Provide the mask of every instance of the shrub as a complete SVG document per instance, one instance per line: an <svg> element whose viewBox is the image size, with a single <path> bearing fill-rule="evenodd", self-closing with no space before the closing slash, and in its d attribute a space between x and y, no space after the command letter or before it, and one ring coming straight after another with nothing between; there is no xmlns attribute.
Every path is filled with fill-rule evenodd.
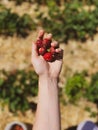
<svg viewBox="0 0 98 130"><path fill-rule="evenodd" d="M80 98L83 98L85 94L87 87L88 89L88 84L83 73L77 73L72 76L73 77L68 78L67 83L65 85L64 90L65 88L65 93L68 97L68 100L71 102L75 103L75 102L80 100Z"/></svg>
<svg viewBox="0 0 98 130"><path fill-rule="evenodd" d="M85 95L88 100L93 102L97 104L98 106L98 71L97 73L93 74L91 78L91 82L87 91L86 95Z"/></svg>
<svg viewBox="0 0 98 130"><path fill-rule="evenodd" d="M48 0L50 1L46 0L15 0L16 4L16 5L20 5L24 2L34 3L38 3L40 6L40 4L43 5L41 4L47 5L49 2L50 4L54 2L58 5L61 5L65 3L71 3L74 1L72 0ZM96 0L75 0L75 1L80 3L84 5L89 5L93 4L94 5L98 5L98 1ZM15 1L13 0L8 0L11 1Z"/></svg>
<svg viewBox="0 0 98 130"><path fill-rule="evenodd" d="M75 103L75 102L79 101L80 98L84 98L92 102L97 104L98 107L98 93L97 95L98 91L98 72L97 72L90 77L88 77L92 80L89 82L87 82L85 73L84 72L82 73L76 73L71 77L68 78L64 88L65 92L64 90L65 93L68 97L68 101L71 102Z"/></svg>
<svg viewBox="0 0 98 130"><path fill-rule="evenodd" d="M12 72L7 72L3 70L3 71L0 72L1 77L0 78L0 100L4 103L2 104L6 104L7 103L9 107L10 111L15 112L17 112L19 109L22 113L23 112L26 110L30 109L30 103L28 99L28 97L37 96L38 86L37 88L38 80L37 76L34 71L17 70Z"/></svg>
<svg viewBox="0 0 98 130"><path fill-rule="evenodd" d="M44 13L39 14L38 19L39 17L39 24L41 24L48 32L52 32L56 40L58 40L60 42L66 42L70 39L75 39L79 40L84 41L88 38L90 37L93 38L93 35L97 32L98 22L98 8L92 11L85 11L82 4L78 2L73 2L71 3L67 3L65 4L63 9L62 9L55 4L56 3L49 5L49 7L48 16L44 16Z"/></svg>
<svg viewBox="0 0 98 130"><path fill-rule="evenodd" d="M28 14L24 14L24 15L20 17L18 14L14 13L12 13L10 9L8 9L4 8L1 12L0 10L0 34L8 35L13 36L15 34L19 35L17 36L22 36L24 37L28 35L30 31L36 28L35 25L36 27L36 25Z"/></svg>
<svg viewBox="0 0 98 130"><path fill-rule="evenodd" d="M16 5L20 5L24 2L30 2L30 3L34 0L15 0L16 4ZM13 0L8 0L11 1L15 1Z"/></svg>
<svg viewBox="0 0 98 130"><path fill-rule="evenodd" d="M15 3L16 1L16 5L21 5L23 2L36 3L40 5L47 5L49 3L55 2L58 6L59 4L60 6L61 2L60 0L49 0L51 1L45 0L16 0ZM15 1L13 0L8 0L11 1Z"/></svg>

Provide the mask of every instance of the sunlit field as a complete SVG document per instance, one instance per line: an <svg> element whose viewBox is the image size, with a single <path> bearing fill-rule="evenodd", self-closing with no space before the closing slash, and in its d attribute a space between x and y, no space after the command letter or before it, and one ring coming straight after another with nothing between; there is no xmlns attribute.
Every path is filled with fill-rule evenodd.
<svg viewBox="0 0 98 130"><path fill-rule="evenodd" d="M32 42L34 42L40 29L44 29L48 33L53 33L53 40L57 40L59 42L59 46L64 50L63 64L59 79L59 94L61 113L61 120L62 130L75 130L77 125L81 122L85 120L91 120L98 124L98 1L86 0L77 0L73 2L72 0L45 0L1 0L0 3L0 130L4 130L7 124L13 121L18 121L22 122L26 124L29 130L31 130L34 122L37 103L38 81L38 76L35 72L31 63Z"/></svg>

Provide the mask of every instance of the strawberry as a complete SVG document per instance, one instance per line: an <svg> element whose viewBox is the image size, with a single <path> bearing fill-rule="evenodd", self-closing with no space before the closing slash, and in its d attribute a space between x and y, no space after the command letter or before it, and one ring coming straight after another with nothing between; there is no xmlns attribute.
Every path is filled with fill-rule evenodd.
<svg viewBox="0 0 98 130"><path fill-rule="evenodd" d="M42 43L45 48L50 48L51 46L51 40L46 38L42 40L44 41Z"/></svg>
<svg viewBox="0 0 98 130"><path fill-rule="evenodd" d="M38 48L42 47L42 40L40 39L39 38L36 42Z"/></svg>
<svg viewBox="0 0 98 130"><path fill-rule="evenodd" d="M44 54L43 58L48 62L52 62L54 59L54 58L51 52L48 52Z"/></svg>
<svg viewBox="0 0 98 130"><path fill-rule="evenodd" d="M39 52L38 50L39 55L44 55L46 51L47 50L43 47L39 48Z"/></svg>

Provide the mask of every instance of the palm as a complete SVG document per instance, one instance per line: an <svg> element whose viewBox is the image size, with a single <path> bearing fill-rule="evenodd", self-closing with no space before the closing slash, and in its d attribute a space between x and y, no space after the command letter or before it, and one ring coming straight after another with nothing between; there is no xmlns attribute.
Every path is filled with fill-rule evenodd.
<svg viewBox="0 0 98 130"><path fill-rule="evenodd" d="M58 77L59 74L61 69L62 61L59 61L57 60L53 62L46 62L43 58L42 56L41 56L33 60L32 61L33 65L35 70L38 75L48 74L52 77Z"/></svg>
<svg viewBox="0 0 98 130"><path fill-rule="evenodd" d="M62 61L60 61L56 60L56 61L48 63L49 65L49 69L51 76L56 77L58 77L61 69Z"/></svg>
<svg viewBox="0 0 98 130"><path fill-rule="evenodd" d="M42 75L44 73L48 73L48 71L47 71L49 67L47 62L41 57L43 56L40 56L36 58L32 58L32 63L35 70L38 75Z"/></svg>

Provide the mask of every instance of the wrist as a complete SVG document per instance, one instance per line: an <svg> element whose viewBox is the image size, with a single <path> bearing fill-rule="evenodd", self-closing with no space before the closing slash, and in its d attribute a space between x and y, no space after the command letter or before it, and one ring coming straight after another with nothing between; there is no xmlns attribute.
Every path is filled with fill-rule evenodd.
<svg viewBox="0 0 98 130"><path fill-rule="evenodd" d="M46 75L40 75L39 78L39 86L51 88L51 87L58 88L58 78L57 77L53 77Z"/></svg>
<svg viewBox="0 0 98 130"><path fill-rule="evenodd" d="M54 79L52 80L57 80L58 82L59 76L54 76L47 73L44 74L40 75L39 74L39 78L42 78L47 80L51 79L50 80Z"/></svg>
<svg viewBox="0 0 98 130"><path fill-rule="evenodd" d="M59 77L58 79L58 77L54 77L47 75L49 74L45 74L43 75L39 75L39 81L41 79L42 80L51 82L52 81L58 82Z"/></svg>

